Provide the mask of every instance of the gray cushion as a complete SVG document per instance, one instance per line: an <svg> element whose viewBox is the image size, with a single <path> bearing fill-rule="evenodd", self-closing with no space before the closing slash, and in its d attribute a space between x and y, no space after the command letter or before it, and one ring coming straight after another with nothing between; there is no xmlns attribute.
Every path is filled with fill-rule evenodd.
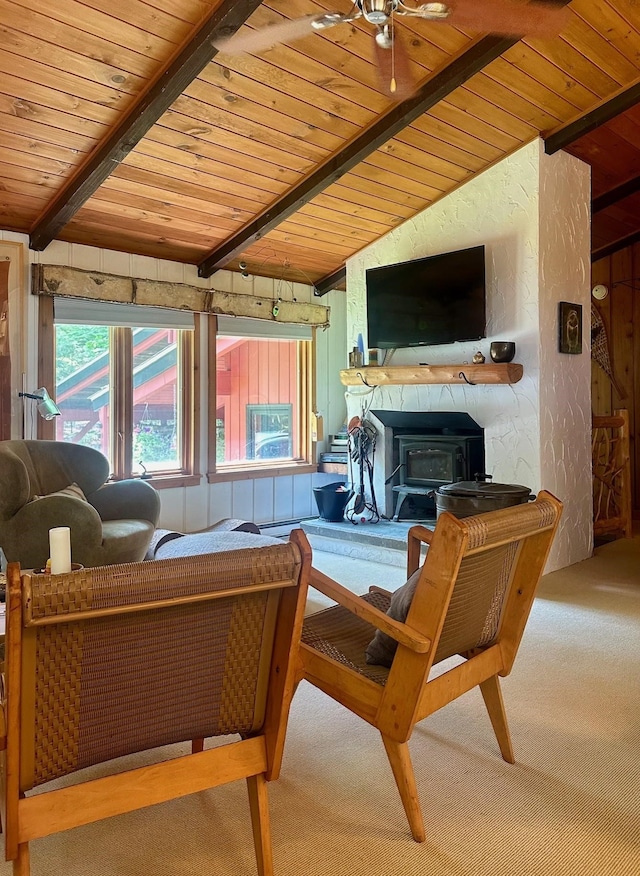
<svg viewBox="0 0 640 876"><path fill-rule="evenodd" d="M420 568L410 576L405 584L400 587L393 593L387 615L393 619L405 623L421 570ZM397 648L397 642L381 630L377 630L374 637L366 649L366 663L390 667Z"/></svg>
<svg viewBox="0 0 640 876"><path fill-rule="evenodd" d="M257 547L262 547L272 544L282 544L281 540L267 536L238 531L220 533L208 532L189 534L184 535L180 538L166 541L155 550L155 559L162 559L189 556Z"/></svg>

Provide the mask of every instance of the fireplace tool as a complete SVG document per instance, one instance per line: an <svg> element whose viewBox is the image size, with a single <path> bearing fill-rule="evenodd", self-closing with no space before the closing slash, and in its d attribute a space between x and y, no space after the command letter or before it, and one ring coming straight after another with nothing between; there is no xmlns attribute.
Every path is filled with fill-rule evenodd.
<svg viewBox="0 0 640 876"><path fill-rule="evenodd" d="M355 494L354 498L345 513L345 517L353 523L366 522L377 523L380 519L374 492L373 479L373 466L377 433L373 426L359 417L353 417L350 421L348 427L350 478ZM359 468L359 484L356 489L353 473L353 466L355 462ZM367 473L371 501L367 501L365 489L365 469Z"/></svg>

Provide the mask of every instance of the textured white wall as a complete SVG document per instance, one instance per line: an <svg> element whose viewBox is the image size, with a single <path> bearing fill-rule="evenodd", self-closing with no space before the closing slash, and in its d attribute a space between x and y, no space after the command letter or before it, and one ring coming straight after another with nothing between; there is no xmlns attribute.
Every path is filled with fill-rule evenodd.
<svg viewBox="0 0 640 876"><path fill-rule="evenodd" d="M565 521L556 540L552 560L575 562L589 555L592 546L591 413L590 302L591 274L590 245L590 178L588 166L561 151L552 157L543 156L540 165L540 367L539 394L541 417L540 441L542 484L565 502ZM583 351L580 355L563 354L558 351L558 304L562 300L582 305L583 327Z"/></svg>
<svg viewBox="0 0 640 876"><path fill-rule="evenodd" d="M556 492L566 503L562 534L555 545L549 568L558 568L589 556L591 542L590 515L584 512L590 500L590 455L587 451L590 428L588 337L583 356L557 355L557 305L572 289L569 300L584 301L585 279L588 299L589 253L589 167L565 155L545 156L539 140L526 146L350 259L347 268L347 346L351 346L361 331L366 340L366 306L365 269L482 244L486 252L487 298L487 337L484 341L398 350L391 364L470 362L474 352L480 349L488 359L490 340L515 340L517 349L515 360L524 366L523 380L511 386L389 386L370 391L356 389L347 395L348 417L370 408L412 411L467 411L485 430L486 467L496 482L524 484L536 492L543 487ZM575 458L570 469L587 473L582 483L575 475L559 477L552 460L569 447ZM575 387L571 399L577 410L557 427L557 412L562 403L548 398L557 391L562 395L569 386ZM580 527L579 538L568 535Z"/></svg>

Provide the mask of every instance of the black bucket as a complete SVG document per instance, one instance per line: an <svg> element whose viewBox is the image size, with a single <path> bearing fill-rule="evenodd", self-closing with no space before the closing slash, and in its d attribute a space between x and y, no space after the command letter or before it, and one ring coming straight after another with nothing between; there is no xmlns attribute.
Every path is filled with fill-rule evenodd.
<svg viewBox="0 0 640 876"><path fill-rule="evenodd" d="M341 522L344 518L344 511L349 501L353 495L353 491L345 487L344 482L335 482L318 487L312 488L318 508L320 518L330 522Z"/></svg>

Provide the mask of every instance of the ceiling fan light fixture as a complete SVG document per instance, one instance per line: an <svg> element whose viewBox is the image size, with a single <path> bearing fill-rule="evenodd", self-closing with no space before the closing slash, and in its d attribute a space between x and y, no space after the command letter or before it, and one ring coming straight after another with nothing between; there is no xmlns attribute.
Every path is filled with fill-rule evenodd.
<svg viewBox="0 0 640 876"><path fill-rule="evenodd" d="M392 49L393 41L388 25L381 27L375 35L375 40L379 47L383 49Z"/></svg>

